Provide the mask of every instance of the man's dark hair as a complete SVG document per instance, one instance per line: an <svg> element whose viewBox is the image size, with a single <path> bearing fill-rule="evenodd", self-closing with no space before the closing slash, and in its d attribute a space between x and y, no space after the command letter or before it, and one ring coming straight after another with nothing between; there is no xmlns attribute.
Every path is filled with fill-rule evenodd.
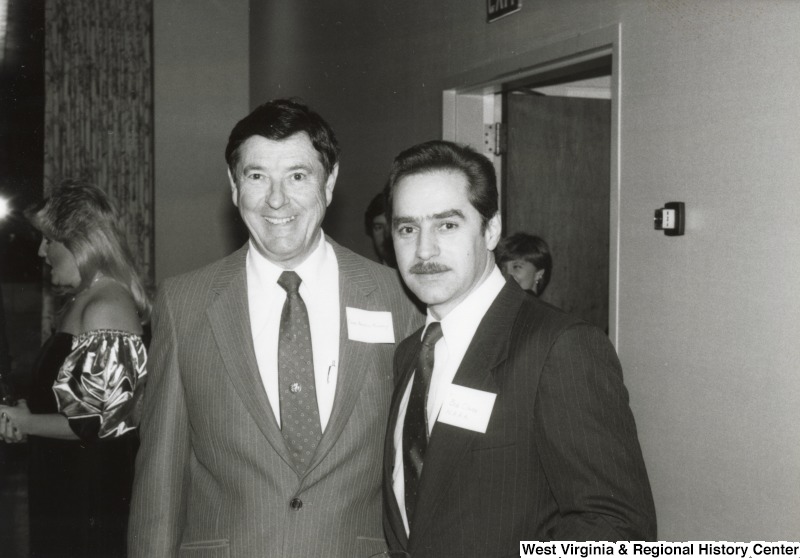
<svg viewBox="0 0 800 558"><path fill-rule="evenodd" d="M318 114L301 102L291 99L277 99L262 104L235 125L230 134L225 151L225 158L232 175L235 175L235 168L238 162L238 149L249 137L260 136L270 140L282 140L300 132L305 132L309 137L314 148L319 152L322 163L328 175L332 172L339 159L339 146L333 131L326 121Z"/></svg>
<svg viewBox="0 0 800 558"><path fill-rule="evenodd" d="M387 219L391 221L394 190L399 182L407 176L437 171L446 171L459 172L466 177L468 185L468 197L471 204L481 216L483 228L498 211L498 196L495 171L492 161L468 146L441 140L432 140L406 149L394 159L386 188Z"/></svg>

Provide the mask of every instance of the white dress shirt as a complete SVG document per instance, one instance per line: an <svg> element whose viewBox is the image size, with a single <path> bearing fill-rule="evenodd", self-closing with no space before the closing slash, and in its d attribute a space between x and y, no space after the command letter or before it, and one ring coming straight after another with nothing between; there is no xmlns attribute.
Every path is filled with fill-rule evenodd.
<svg viewBox="0 0 800 558"><path fill-rule="evenodd" d="M311 336L317 399L322 432L324 432L333 407L338 372L340 319L338 262L332 247L320 232L320 239L314 251L294 270L302 280L299 291L307 309ZM246 263L249 314L255 354L261 378L276 420L281 426L280 409L278 363L278 341L281 315L287 292L276 282L284 270L268 260L250 243Z"/></svg>
<svg viewBox="0 0 800 558"><path fill-rule="evenodd" d="M482 319L504 286L506 281L496 265L489 276L457 306L440 321L444 336L436 343L434 354L434 365L428 393L426 412L429 436L442 407L445 391L452 382L467 350ZM393 477L393 489L407 534L410 532L405 505L405 492L402 444L404 422L413 381L412 375L401 401L394 436L395 455ZM437 321L428 311L426 320L426 328L432 322Z"/></svg>

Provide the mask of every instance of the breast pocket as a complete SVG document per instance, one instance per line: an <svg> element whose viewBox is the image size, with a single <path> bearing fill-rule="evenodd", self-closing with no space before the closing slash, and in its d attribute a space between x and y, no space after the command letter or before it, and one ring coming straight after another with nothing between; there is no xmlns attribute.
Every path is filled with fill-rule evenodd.
<svg viewBox="0 0 800 558"><path fill-rule="evenodd" d="M516 442L512 440L491 440L489 444L477 444L471 448L471 452L476 453L493 451L497 451L505 449L510 449L516 446Z"/></svg>
<svg viewBox="0 0 800 558"><path fill-rule="evenodd" d="M367 558L379 553L384 552L389 548L383 538L360 537L360 535L357 539L357 552L356 557L360 557Z"/></svg>
<svg viewBox="0 0 800 558"><path fill-rule="evenodd" d="M473 452L482 452L502 449L515 446L517 442L518 434L513 424L500 420L502 416L494 416L490 422L485 434L475 433L475 439L471 444L469 449Z"/></svg>
<svg viewBox="0 0 800 558"><path fill-rule="evenodd" d="M180 546L179 552L179 556L189 558L230 558L229 540L225 539L217 539L219 540L199 541L185 543Z"/></svg>

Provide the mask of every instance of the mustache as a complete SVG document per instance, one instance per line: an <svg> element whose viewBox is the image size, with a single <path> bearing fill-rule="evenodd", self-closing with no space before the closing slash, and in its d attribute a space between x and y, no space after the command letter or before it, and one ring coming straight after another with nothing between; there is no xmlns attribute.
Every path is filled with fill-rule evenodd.
<svg viewBox="0 0 800 558"><path fill-rule="evenodd" d="M450 268L441 264L434 262L418 262L410 267L408 270L409 273L414 274L431 274L445 272L450 270Z"/></svg>

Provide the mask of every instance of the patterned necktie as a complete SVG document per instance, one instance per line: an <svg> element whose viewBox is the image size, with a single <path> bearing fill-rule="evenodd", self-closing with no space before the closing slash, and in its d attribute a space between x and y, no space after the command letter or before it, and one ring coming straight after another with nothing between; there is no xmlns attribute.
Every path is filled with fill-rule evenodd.
<svg viewBox="0 0 800 558"><path fill-rule="evenodd" d="M294 271L284 271L277 282L287 293L281 316L278 349L278 362L281 428L283 436L289 448L296 468L302 473L306 471L322 435L316 394L311 337L307 309L298 291L301 279Z"/></svg>
<svg viewBox="0 0 800 558"><path fill-rule="evenodd" d="M427 396L434 365L434 349L437 342L443 335L440 322L431 322L424 333L405 418L403 432L403 455L405 490L405 503L407 516L409 524L416 504L424 457L428 441L428 435L426 409Z"/></svg>

